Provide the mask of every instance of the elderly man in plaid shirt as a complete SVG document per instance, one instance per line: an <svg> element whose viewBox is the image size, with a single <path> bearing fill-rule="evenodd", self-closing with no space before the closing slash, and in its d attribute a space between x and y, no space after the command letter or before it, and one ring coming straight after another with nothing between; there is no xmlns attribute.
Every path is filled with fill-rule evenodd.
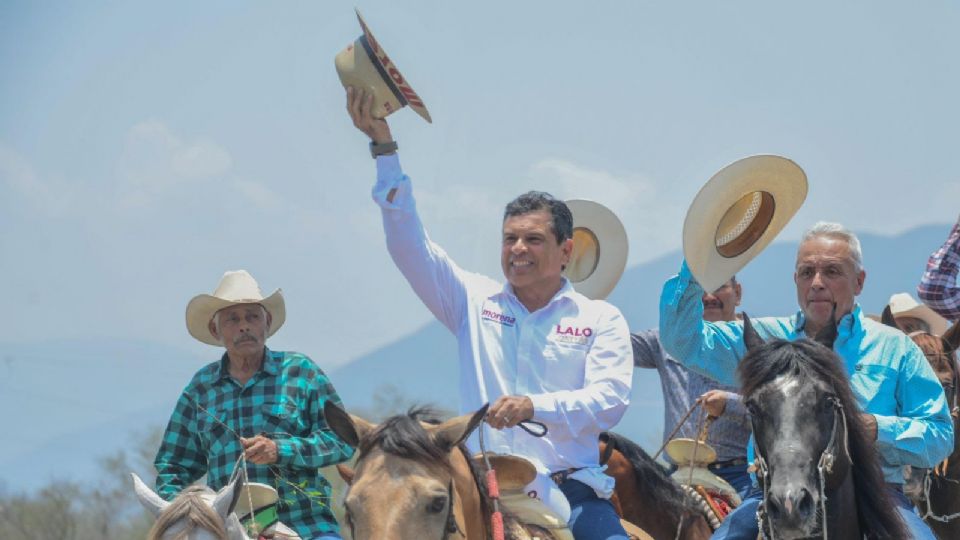
<svg viewBox="0 0 960 540"><path fill-rule="evenodd" d="M284 300L279 289L264 299L254 278L244 270L226 273L213 295L198 295L189 302L186 313L189 334L202 342L227 348L221 359L200 369L184 390L177 403L155 459L157 494L170 500L185 487L205 475L208 486L218 490L228 482L242 453L249 480L274 486L280 495L277 507L279 520L305 539L339 539L339 527L331 511L330 484L318 473L318 468L346 461L354 451L329 430L321 413L326 400L343 405L324 372L302 353L272 351L265 346L266 339L278 330L285 320Z"/></svg>
<svg viewBox="0 0 960 540"><path fill-rule="evenodd" d="M958 223L954 225L945 243L929 257L927 266L917 290L920 299L932 309L948 320L955 321L960 319L960 287L957 283L957 277L960 270L960 218Z"/></svg>

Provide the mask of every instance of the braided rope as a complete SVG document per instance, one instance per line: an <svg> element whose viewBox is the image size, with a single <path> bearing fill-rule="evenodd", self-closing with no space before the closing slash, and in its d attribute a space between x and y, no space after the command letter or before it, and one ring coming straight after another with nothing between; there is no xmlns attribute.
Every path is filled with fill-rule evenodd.
<svg viewBox="0 0 960 540"><path fill-rule="evenodd" d="M685 485L681 485L681 487L686 494L693 498L698 508L707 519L713 531L717 530L721 523L719 519L703 496L692 487Z"/></svg>

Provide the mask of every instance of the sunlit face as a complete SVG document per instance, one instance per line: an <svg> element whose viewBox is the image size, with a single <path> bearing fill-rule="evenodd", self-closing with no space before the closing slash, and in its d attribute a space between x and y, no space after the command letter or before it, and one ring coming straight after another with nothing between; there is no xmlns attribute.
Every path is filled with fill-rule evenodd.
<svg viewBox="0 0 960 540"><path fill-rule="evenodd" d="M736 307L740 304L742 291L740 284L732 279L711 293L704 293L702 299L704 310L703 319L711 322L726 321L732 321L736 319L735 311Z"/></svg>
<svg viewBox="0 0 960 540"><path fill-rule="evenodd" d="M221 309L210 323L210 332L222 342L230 356L239 355L246 356L262 352L265 343L266 335L271 323L271 318L268 312L259 304L240 304Z"/></svg>
<svg viewBox="0 0 960 540"><path fill-rule="evenodd" d="M798 302L806 317L810 330L815 332L830 322L834 303L836 305L836 316L838 320L844 315L852 311L856 296L861 293L865 279L865 271L857 270L846 240L830 237L815 237L802 243L799 248L794 278L797 288Z"/></svg>
<svg viewBox="0 0 960 540"><path fill-rule="evenodd" d="M509 217L503 223L501 262L505 278L512 286L516 295L522 298L529 293L539 295L551 295L559 289L562 279L562 271L565 265L569 263L573 240L568 239L559 244L551 228L551 215L548 210L539 210L530 213Z"/></svg>

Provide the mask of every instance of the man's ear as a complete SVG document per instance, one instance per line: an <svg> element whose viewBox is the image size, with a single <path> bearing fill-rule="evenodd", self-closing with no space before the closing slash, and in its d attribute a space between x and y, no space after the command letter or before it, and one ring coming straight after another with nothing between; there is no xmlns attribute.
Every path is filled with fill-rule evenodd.
<svg viewBox="0 0 960 540"><path fill-rule="evenodd" d="M264 308L264 312L266 313L266 328L268 332L272 326L272 315L268 309Z"/></svg>
<svg viewBox="0 0 960 540"><path fill-rule="evenodd" d="M217 331L216 325L212 317L208 324L208 329L210 333L217 341L221 341L221 337Z"/></svg>
<svg viewBox="0 0 960 540"><path fill-rule="evenodd" d="M857 286L855 292L855 296L859 295L862 291L863 287L865 283L866 274L865 270L860 270L857 279Z"/></svg>

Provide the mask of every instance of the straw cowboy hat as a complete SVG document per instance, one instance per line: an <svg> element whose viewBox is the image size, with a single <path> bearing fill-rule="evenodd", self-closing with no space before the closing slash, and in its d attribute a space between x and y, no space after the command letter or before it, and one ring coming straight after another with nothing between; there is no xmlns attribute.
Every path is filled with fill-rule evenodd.
<svg viewBox="0 0 960 540"><path fill-rule="evenodd" d="M931 334L941 336L946 332L949 326L949 322L926 305L919 302L908 293L902 292L893 294L890 298L888 304L892 313L895 318L906 317L911 317L923 321L929 326Z"/></svg>
<svg viewBox="0 0 960 540"><path fill-rule="evenodd" d="M356 14L363 32L361 36L335 56L335 64L337 72L343 85L366 89L373 92L374 96L372 115L378 118L382 118L408 105L429 123L433 122L422 100L402 75L375 38L357 9Z"/></svg>
<svg viewBox="0 0 960 540"><path fill-rule="evenodd" d="M565 201L573 216L573 248L570 261L563 273L571 282L576 291L591 299L603 299L614 289L622 274L627 260L628 244L626 232L622 224L615 214L605 206L593 201L576 199Z"/></svg>
<svg viewBox="0 0 960 540"><path fill-rule="evenodd" d="M262 305L273 318L266 337L272 336L285 322L285 305L281 290L277 289L268 297L264 297L256 281L246 270L226 271L212 295L200 294L190 300L186 309L186 322L189 333L198 340L211 345L220 346L220 341L210 333L209 324L217 311L234 305L254 303Z"/></svg>
<svg viewBox="0 0 960 540"><path fill-rule="evenodd" d="M794 162L786 158L773 155L758 155L741 159L727 166L714 175L701 189L687 211L683 231L683 253L692 274L706 291L714 291L731 278L770 243L789 221L801 206L807 194L807 180L804 171Z"/></svg>

